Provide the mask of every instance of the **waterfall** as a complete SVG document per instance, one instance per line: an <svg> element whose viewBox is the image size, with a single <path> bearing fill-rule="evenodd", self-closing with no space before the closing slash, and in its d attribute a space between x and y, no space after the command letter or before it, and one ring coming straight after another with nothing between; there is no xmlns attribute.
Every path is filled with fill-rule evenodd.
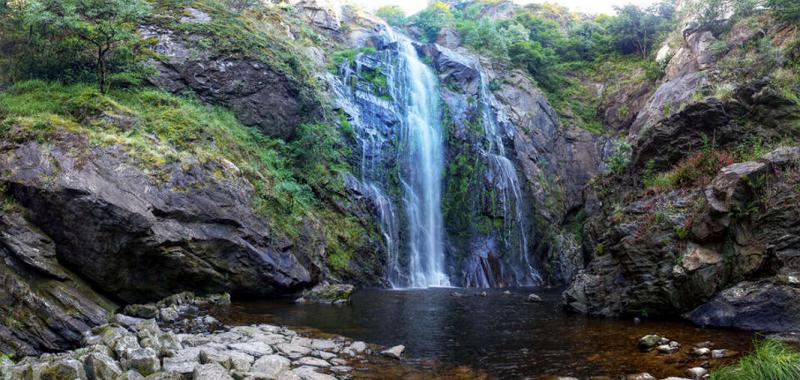
<svg viewBox="0 0 800 380"><path fill-rule="evenodd" d="M478 70L480 74L480 93L481 121L488 144L483 152L489 163L491 171L500 178L496 185L501 192L501 202L503 209L503 218L504 222L503 241L506 246L516 257L517 265L511 265L514 283L518 285L536 285L542 283L542 277L530 262L527 232L528 232L527 219L524 214L522 193L519 179L513 164L506 156L505 146L497 124L496 114L493 109L493 97L489 90L488 81L485 74L478 64Z"/></svg>
<svg viewBox="0 0 800 380"><path fill-rule="evenodd" d="M445 272L443 237L443 219L441 209L441 196L443 165L443 140L441 129L438 84L437 77L429 67L420 60L415 48L409 39L403 36L395 36L399 52L390 70L391 74L390 83L392 96L401 108L401 135L400 160L403 167L400 174L403 191L403 205L406 213L408 238L408 285L412 287L449 286L450 282Z"/></svg>

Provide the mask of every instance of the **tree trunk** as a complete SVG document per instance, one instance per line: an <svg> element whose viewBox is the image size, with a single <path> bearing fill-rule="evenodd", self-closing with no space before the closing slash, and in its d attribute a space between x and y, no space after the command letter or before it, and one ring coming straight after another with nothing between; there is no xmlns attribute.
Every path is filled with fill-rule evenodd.
<svg viewBox="0 0 800 380"><path fill-rule="evenodd" d="M106 89L106 79L105 58L105 54L106 50L98 46L98 55L97 59L98 71L98 77L100 92L105 95Z"/></svg>

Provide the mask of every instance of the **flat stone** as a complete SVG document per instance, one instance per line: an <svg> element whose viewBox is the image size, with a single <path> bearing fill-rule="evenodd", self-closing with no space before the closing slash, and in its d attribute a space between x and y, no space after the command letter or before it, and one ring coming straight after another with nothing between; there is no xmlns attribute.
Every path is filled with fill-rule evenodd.
<svg viewBox="0 0 800 380"><path fill-rule="evenodd" d="M256 342L236 343L230 344L227 346L233 350L242 352L251 355L255 357L260 357L266 355L272 354L273 350L269 345L262 342L254 341Z"/></svg>
<svg viewBox="0 0 800 380"><path fill-rule="evenodd" d="M537 295L532 293L527 296L527 302L540 302L542 301L541 297Z"/></svg>
<svg viewBox="0 0 800 380"><path fill-rule="evenodd" d="M317 367L312 367L304 366L293 369L292 372L298 376L303 380L336 380L336 377L330 375L317 372Z"/></svg>
<svg viewBox="0 0 800 380"><path fill-rule="evenodd" d="M396 359L400 359L402 356L403 351L405 350L405 346L401 345L397 345L383 351L381 351L381 354L385 356L391 357Z"/></svg>
<svg viewBox="0 0 800 380"><path fill-rule="evenodd" d="M311 348L313 344L313 340L309 338L301 337L295 337L291 339L291 344L300 346L305 347Z"/></svg>
<svg viewBox="0 0 800 380"><path fill-rule="evenodd" d="M275 377L283 371L288 370L291 366L291 361L284 357L277 355L265 355L255 361L251 368L252 371L266 374L266 375Z"/></svg>
<svg viewBox="0 0 800 380"><path fill-rule="evenodd" d="M312 354L320 358L325 360L329 360L337 357L337 355L329 352L323 351L316 351Z"/></svg>
<svg viewBox="0 0 800 380"><path fill-rule="evenodd" d="M348 373L352 371L352 367L346 366L333 366L329 368L332 372L339 373Z"/></svg>
<svg viewBox="0 0 800 380"><path fill-rule="evenodd" d="M336 343L330 340L316 339L314 339L312 343L311 348L318 350L327 351L333 351L337 349L338 347Z"/></svg>
<svg viewBox="0 0 800 380"><path fill-rule="evenodd" d="M345 366L349 363L345 360L340 358L334 358L329 361L335 366Z"/></svg>
<svg viewBox="0 0 800 380"><path fill-rule="evenodd" d="M304 357L294 362L295 365L304 366L309 366L327 368L332 365L326 361L322 359L311 357Z"/></svg>
<svg viewBox="0 0 800 380"><path fill-rule="evenodd" d="M694 348L692 352L693 355L698 356L708 356L711 352L710 348L702 347L700 348Z"/></svg>
<svg viewBox="0 0 800 380"><path fill-rule="evenodd" d="M655 377L648 373L640 373L638 374L634 374L626 376L625 380L657 380Z"/></svg>
<svg viewBox="0 0 800 380"><path fill-rule="evenodd" d="M212 364L207 364L196 367L194 371L193 380L233 380L233 378L229 375L227 370L219 364L214 363Z"/></svg>
<svg viewBox="0 0 800 380"><path fill-rule="evenodd" d="M311 350L309 348L293 344L287 343L282 343L275 346L277 350L287 355L298 354L304 356L310 354Z"/></svg>

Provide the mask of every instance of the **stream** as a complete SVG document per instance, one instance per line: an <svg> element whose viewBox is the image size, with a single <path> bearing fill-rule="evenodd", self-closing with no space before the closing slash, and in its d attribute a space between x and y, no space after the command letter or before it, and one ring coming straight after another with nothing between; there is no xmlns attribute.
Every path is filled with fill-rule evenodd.
<svg viewBox="0 0 800 380"><path fill-rule="evenodd" d="M714 347L742 352L750 349L753 333L744 331L701 328L680 320L644 320L636 324L632 319L600 319L564 313L559 306L560 290L535 290L543 302L533 303L526 302L527 297L534 289L509 289L510 295L502 289L471 289L432 288L408 290L388 290L372 289L356 291L349 305L294 304L292 299L238 302L211 312L224 322L233 324L274 323L306 328L388 346L402 344L406 346L404 364L440 374L457 374L465 367L478 370L488 378L546 378L554 375L579 377L620 375L647 372L659 378L671 376L685 376L687 369L709 360L689 358L688 352L696 342L711 341ZM636 346L639 338L648 334L658 334L680 342L683 346L680 352L669 356L639 351ZM712 367L724 364L724 360L710 360ZM452 291L463 293L461 297L451 296ZM354 378L362 377L354 371ZM485 290L486 296L478 295Z"/></svg>

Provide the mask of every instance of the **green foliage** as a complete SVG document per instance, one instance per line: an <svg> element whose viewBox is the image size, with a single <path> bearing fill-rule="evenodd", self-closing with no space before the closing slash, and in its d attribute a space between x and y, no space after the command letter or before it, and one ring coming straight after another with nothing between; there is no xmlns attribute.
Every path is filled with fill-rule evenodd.
<svg viewBox="0 0 800 380"><path fill-rule="evenodd" d="M734 156L728 152L717 149L711 143L706 143L701 150L690 155L686 158L680 161L670 170L664 173L654 174L651 168L646 168L643 178L643 183L646 188L657 191L662 191L677 188L683 188L707 185L719 172L724 167L733 164L736 160Z"/></svg>
<svg viewBox="0 0 800 380"><path fill-rule="evenodd" d="M608 159L607 163L610 171L613 173L620 173L627 168L630 163L632 148L630 144L623 139L617 139L613 141L613 153Z"/></svg>
<svg viewBox="0 0 800 380"><path fill-rule="evenodd" d="M169 163L187 165L196 160L220 169L214 172L214 176L237 175L225 163L232 163L253 187L253 208L270 223L274 232L295 239L300 238L300 228L308 222L314 222L327 241L330 262L342 269L366 235L366 229L357 220L341 215L332 204L341 187L339 173L349 169L344 159L349 153L342 142L341 129L322 123L299 126L292 141L287 142L265 136L255 129L242 125L231 112L219 107L209 107L194 99L174 96L155 89L111 90L102 95L97 88L85 84L67 85L42 81L28 81L15 84L0 94L0 136L7 141L36 140L46 144L64 133L86 135L87 147L74 147L76 158L89 153L91 146L120 146L131 158L133 163L160 180L162 166ZM108 115L135 121L124 129L108 120Z"/></svg>
<svg viewBox="0 0 800 380"><path fill-rule="evenodd" d="M4 62L16 78L30 78L35 77L78 80L93 76L89 73L91 68L102 92L106 91L108 74L141 69L138 65L142 57L143 42L136 33L139 21L150 13L151 8L148 2L141 0L35 0L14 3L14 9L2 16L3 35L8 35L14 42L10 53L15 57ZM61 69L68 73L59 73Z"/></svg>
<svg viewBox="0 0 800 380"><path fill-rule="evenodd" d="M688 236L688 231L685 227L681 226L675 226L674 229L676 236L679 240L686 240Z"/></svg>
<svg viewBox="0 0 800 380"><path fill-rule="evenodd" d="M735 364L722 367L711 373L710 380L752 380L759 379L782 380L792 380L800 378L800 353L784 343L771 339L756 342L754 352L748 354L743 357Z"/></svg>
<svg viewBox="0 0 800 380"><path fill-rule="evenodd" d="M766 0L766 4L773 12L774 16L786 22L791 23L800 22L800 2L793 0Z"/></svg>
<svg viewBox="0 0 800 380"><path fill-rule="evenodd" d="M424 38L429 42L433 42L436 41L438 33L442 28L454 25L454 17L449 5L447 3L440 1L433 1L427 8L415 15L414 20L415 25L422 29Z"/></svg>
<svg viewBox="0 0 800 380"><path fill-rule="evenodd" d="M672 28L672 20L674 13L674 6L666 1L649 8L643 9L634 5L627 5L615 8L618 15L612 19L609 29L617 49L624 54L638 53L642 59L646 59L653 44L659 36Z"/></svg>
<svg viewBox="0 0 800 380"><path fill-rule="evenodd" d="M400 7L396 5L388 5L377 8L376 15L382 18L389 24L393 26L398 27L403 26L407 22L406 17L405 11Z"/></svg>

